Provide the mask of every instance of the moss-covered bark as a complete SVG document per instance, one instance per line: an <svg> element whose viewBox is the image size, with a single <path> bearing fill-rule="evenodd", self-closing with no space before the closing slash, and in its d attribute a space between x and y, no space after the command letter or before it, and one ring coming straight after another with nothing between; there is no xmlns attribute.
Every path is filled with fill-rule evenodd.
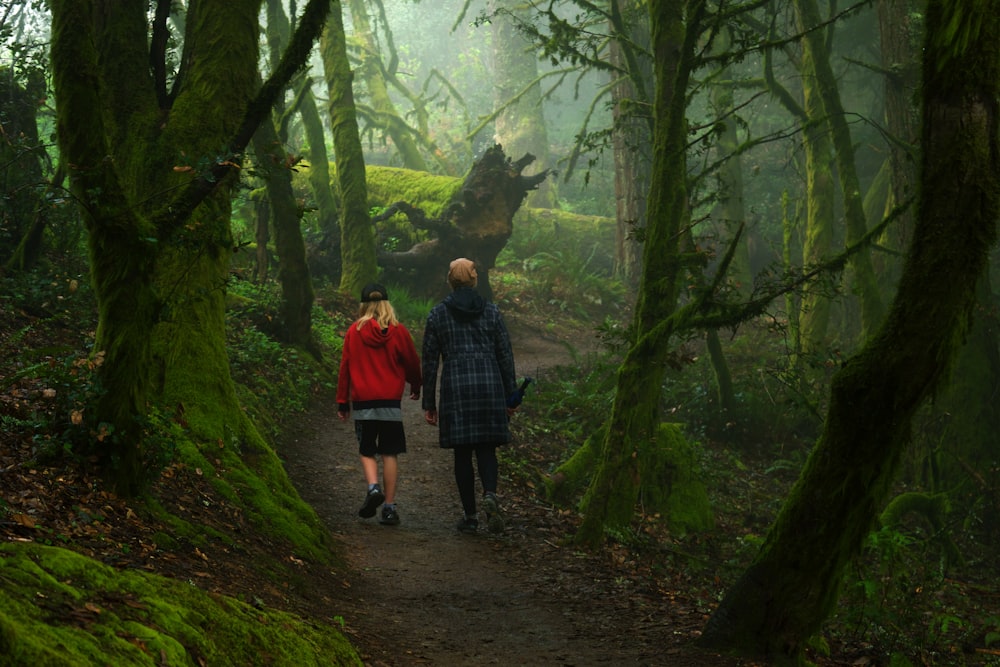
<svg viewBox="0 0 1000 667"><path fill-rule="evenodd" d="M831 63L825 31L817 29L823 22L816 0L792 0L799 27L803 34L803 56L809 58L817 92L830 129L844 209L846 229L846 245L851 246L860 241L867 233L862 191L855 161L855 150L850 130ZM872 265L870 254L866 249L853 254L850 264L856 294L861 306L860 341L865 341L880 324L884 316L884 305Z"/></svg>
<svg viewBox="0 0 1000 667"><path fill-rule="evenodd" d="M358 294L363 285L377 277L377 267L375 235L367 205L367 191L363 153L359 135L352 85L354 77L348 60L341 2L333 2L330 19L321 39L321 53L329 97L329 113L335 154L336 172L342 210L341 225L341 246L342 268L340 290L350 294Z"/></svg>
<svg viewBox="0 0 1000 667"><path fill-rule="evenodd" d="M922 131L921 198L918 218L898 291L886 321L872 340L834 376L825 428L754 562L729 590L706 627L701 640L704 645L754 656L767 656L773 664L799 664L806 641L818 631L835 603L845 565L856 555L886 502L901 457L910 439L913 414L940 383L968 331L976 300L975 287L984 274L1000 211L1000 109L1000 17L988 3L956 3L933 0L928 4L927 33L924 45L924 115Z"/></svg>
<svg viewBox="0 0 1000 667"><path fill-rule="evenodd" d="M686 92L691 70L692 56L700 30L704 4L698 0L686 3L669 0L654 0L649 6L656 79L652 182L648 205L648 222L644 253L643 273L633 325L634 338L619 370L615 395L599 465L583 502L584 518L576 537L579 543L598 544L606 527L620 527L629 524L634 511L636 494L643 475L635 452L656 438L659 391L664 376L672 328L656 326L669 318L676 308L678 293L680 231L688 215L686 177Z"/></svg>
<svg viewBox="0 0 1000 667"><path fill-rule="evenodd" d="M277 276L282 289L281 322L286 341L310 351L314 355L320 354L312 336L311 317L314 295L311 277L305 255L305 246L301 230L301 209L293 191L288 156L280 142L273 124L268 120L263 123L254 138L254 148L259 161L257 173L265 179L271 220L274 229L275 251L278 258L279 271Z"/></svg>
<svg viewBox="0 0 1000 667"><path fill-rule="evenodd" d="M260 0L192 4L186 18L181 71L172 94L158 88L164 83L151 72L149 28L144 4L126 4L108 12L100 0L52 1L52 67L58 114L57 128L62 159L71 166L69 184L81 207L89 237L92 276L100 315L96 343L103 360L100 373L103 391L92 417L95 430L109 434L94 444L107 463L113 464L118 489L131 494L142 484L143 423L152 402L169 406L196 441L261 447L260 437L240 409L229 371L225 343L224 292L232 249L229 226L231 190L239 155L292 73L303 63L325 17L325 3L311 0L300 20L300 28L274 76L260 88L257 67Z"/></svg>
<svg viewBox="0 0 1000 667"><path fill-rule="evenodd" d="M408 126L397 110L389 94L389 90L383 72L383 65L380 59L380 48L372 29L368 15L369 9L368 4L359 0L348 0L352 19L352 38L358 42L360 63L357 71L367 89L372 109L373 120L391 139L396 148L404 168L427 172L428 166Z"/></svg>
<svg viewBox="0 0 1000 667"><path fill-rule="evenodd" d="M829 127L824 117L822 102L815 85L816 80L812 52L804 50L801 62L803 100L801 106L772 75L771 54L767 54L765 60L765 77L769 89L789 112L798 120L803 129L803 148L806 179L805 229L802 242L802 263L806 266L817 265L830 255L833 246L834 230L834 181ZM802 296L795 314L798 325L799 350L808 353L820 352L826 345L831 313L830 291L815 287ZM791 246L787 242L794 237L788 233L785 238L787 252L791 252Z"/></svg>

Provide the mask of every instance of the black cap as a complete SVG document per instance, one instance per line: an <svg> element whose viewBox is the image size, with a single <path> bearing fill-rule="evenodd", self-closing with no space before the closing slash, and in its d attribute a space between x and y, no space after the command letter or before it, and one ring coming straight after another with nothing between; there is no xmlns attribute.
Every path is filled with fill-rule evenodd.
<svg viewBox="0 0 1000 667"><path fill-rule="evenodd" d="M388 294L385 287L376 283L369 283L362 288L361 293L361 303L385 300L388 300Z"/></svg>

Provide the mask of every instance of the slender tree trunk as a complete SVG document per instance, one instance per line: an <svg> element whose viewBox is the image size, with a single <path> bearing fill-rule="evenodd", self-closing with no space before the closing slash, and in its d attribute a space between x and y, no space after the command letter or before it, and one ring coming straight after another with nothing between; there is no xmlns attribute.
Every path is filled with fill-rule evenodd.
<svg viewBox="0 0 1000 667"><path fill-rule="evenodd" d="M771 52L765 54L765 78L768 88L779 101L799 122L803 130L802 138L806 179L805 228L802 243L802 263L806 266L816 265L830 255L833 246L835 197L829 128L825 120L821 100L815 85L815 71L811 51L803 51L800 69L802 85L802 105L773 77ZM802 297L794 317L798 325L798 352L814 353L825 348L831 315L830 291L815 283ZM786 244L795 237L787 233L785 239ZM798 356L794 355L792 365L798 365ZM785 247L786 254L791 254L791 248Z"/></svg>
<svg viewBox="0 0 1000 667"><path fill-rule="evenodd" d="M916 196L917 189L916 144L919 137L919 111L914 100L920 77L919 61L909 0L880 0L877 7L879 24L880 45L884 75L885 122L890 138L887 148L890 171L890 196L884 205L886 213ZM915 205L903 213L899 220L888 229L879 243L902 254L909 243L913 230ZM902 262L882 254L882 270L877 270L885 298L890 298L898 280Z"/></svg>
<svg viewBox="0 0 1000 667"><path fill-rule="evenodd" d="M266 183L269 210L275 237L275 250L278 260L278 280L282 289L281 322L285 342L303 347L316 357L321 354L312 337L311 316L314 294L305 254L305 246L301 232L301 209L298 204L292 186L288 155L279 141L277 133L272 122L266 119L254 136L254 147L258 160L258 167Z"/></svg>
<svg viewBox="0 0 1000 667"><path fill-rule="evenodd" d="M410 130L392 102L383 72L379 45L374 35L368 13L368 4L360 0L348 0L352 21L352 36L357 42L360 48L358 74L366 86L372 107L373 119L389 136L398 153L404 168L427 172L428 166Z"/></svg>
<svg viewBox="0 0 1000 667"><path fill-rule="evenodd" d="M309 167L308 176L311 191L317 210L317 226L321 234L325 237L339 236L337 203L331 185L328 151L325 132L312 90L311 80L305 76L300 83L302 89L297 98L299 102L297 108L301 116L308 144Z"/></svg>
<svg viewBox="0 0 1000 667"><path fill-rule="evenodd" d="M363 285L377 277L376 241L374 227L369 216L363 152L358 131L357 117L352 88L353 76L347 54L341 2L333 2L329 23L321 38L321 51L330 102L329 108L342 213L341 240L342 271L340 289L349 294L358 294Z"/></svg>
<svg viewBox="0 0 1000 667"><path fill-rule="evenodd" d="M846 226L846 242L849 247L860 241L867 233L862 192L855 161L855 151L834 73L830 64L829 50L825 38L825 31L817 29L822 21L816 0L793 0L800 28L803 32L803 52L810 58L816 79L816 85L831 132L843 200ZM861 321L860 340L865 341L882 321L885 310L872 266L870 253L865 249L853 254L850 264L861 306Z"/></svg>
<svg viewBox="0 0 1000 667"><path fill-rule="evenodd" d="M1000 211L1000 149L997 101L1000 97L1000 16L989 3L932 0L928 4L923 74L924 115L922 128L921 203L913 239L890 313L878 332L834 377L825 428L754 562L731 588L711 618L701 639L702 645L770 659L773 664L798 664L807 639L818 631L834 606L845 567L858 552L888 499L901 456L910 440L913 414L940 384L968 330L976 302L976 286L984 277Z"/></svg>
<svg viewBox="0 0 1000 667"><path fill-rule="evenodd" d="M804 51L802 58L803 111L805 116L803 139L804 160L806 175L806 224L802 253L804 266L817 265L832 254L834 239L835 198L832 149L828 124L824 116L821 98L816 88L815 66L812 51ZM827 348L832 308L832 290L815 285L802 297L799 318L801 349L807 354L815 354Z"/></svg>
<svg viewBox="0 0 1000 667"><path fill-rule="evenodd" d="M652 86L652 64L641 48L649 46L648 12L644 3L633 0L613 0L612 5L611 33L616 37L609 44L611 65L628 73L616 81L612 91L613 107L613 123L612 134L615 171L616 223L615 269L633 294L637 291L642 271L642 244L638 241L636 232L647 224L646 200L650 186L652 120L642 110L648 101L648 91Z"/></svg>
<svg viewBox="0 0 1000 667"><path fill-rule="evenodd" d="M636 454L643 444L656 438L659 399L672 330L657 326L675 311L679 290L679 239L688 215L686 176L686 95L695 45L700 34L704 5L702 1L652 0L649 6L656 86L654 99L655 127L653 138L653 163L642 279L633 326L635 337L619 369L615 397L597 469L583 501L584 518L576 537L579 543L596 544L603 538L604 528L627 526L633 516L641 475Z"/></svg>
<svg viewBox="0 0 1000 667"><path fill-rule="evenodd" d="M531 20L524 10L518 8L518 3L507 0L491 0L491 18L494 73L494 102L496 107L506 107L496 116L496 139L503 147L506 154L512 156L528 154L535 156L537 168L542 171L550 168L549 145L536 57L531 45L515 28L515 19ZM545 179L528 197L525 205L537 208L557 208L555 186L551 179Z"/></svg>

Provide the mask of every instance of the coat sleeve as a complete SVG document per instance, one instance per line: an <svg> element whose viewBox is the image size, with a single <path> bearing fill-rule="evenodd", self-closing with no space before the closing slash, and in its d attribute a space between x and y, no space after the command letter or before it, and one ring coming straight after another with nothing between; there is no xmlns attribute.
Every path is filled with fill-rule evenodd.
<svg viewBox="0 0 1000 667"><path fill-rule="evenodd" d="M441 351L435 319L435 312L433 309L427 318L422 345L422 379L423 383L422 406L424 410L436 410L436 389L438 369Z"/></svg>
<svg viewBox="0 0 1000 667"><path fill-rule="evenodd" d="M497 318L498 324L495 337L495 353L500 372L505 394L505 398L511 396L517 389L517 382L514 358L509 334L502 316L497 308Z"/></svg>

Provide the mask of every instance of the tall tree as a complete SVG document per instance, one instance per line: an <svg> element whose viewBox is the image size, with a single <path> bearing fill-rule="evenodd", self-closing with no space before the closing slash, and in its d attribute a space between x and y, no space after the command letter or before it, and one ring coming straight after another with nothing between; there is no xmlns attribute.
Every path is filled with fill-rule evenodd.
<svg viewBox="0 0 1000 667"><path fill-rule="evenodd" d="M611 94L613 102L612 145L615 164L616 234L615 259L616 271L633 292L639 284L642 266L642 246L638 239L641 229L646 225L646 203L650 179L652 122L649 101L652 84L652 64L649 54L649 23L645 3L635 0L613 0L609 7L611 39L609 45L609 60L614 69Z"/></svg>
<svg viewBox="0 0 1000 667"><path fill-rule="evenodd" d="M182 413L195 439L217 442L260 439L237 403L225 349L224 293L232 247L229 225L232 192L242 152L290 78L304 65L326 18L328 0L310 0L283 61L263 87L259 87L258 56L260 0L189 4L179 71L170 78L166 58L171 0L159 0L150 24L145 3L118 3L107 0L52 0L51 65L56 96L58 139L63 161L72 166L69 181L88 231L92 275L99 312L95 349L104 354L99 373L104 392L95 407L94 428L105 434L98 446L106 462L115 462L113 481L122 493L138 492L142 479L143 418L154 398Z"/></svg>
<svg viewBox="0 0 1000 667"><path fill-rule="evenodd" d="M804 55L811 63L810 75L815 77L815 86L830 129L844 209L847 246L853 246L866 235L866 219L863 208L863 196L855 159L855 148L834 73L831 64L829 41L821 27L824 23L816 0L793 0L798 26L803 35L802 42ZM854 253L851 262L852 275L856 286L856 293L861 305L861 321L860 340L864 341L881 322L884 316L884 307L868 250Z"/></svg>
<svg viewBox="0 0 1000 667"><path fill-rule="evenodd" d="M602 444L599 463L583 500L584 518L576 537L580 543L595 544L602 539L606 526L627 526L633 515L641 474L637 450L646 443L656 441L659 393L648 388L661 387L670 351L668 343L673 330L663 325L676 309L679 291L681 233L689 214L687 203L687 149L686 91L695 62L695 48L701 35L705 8L705 0L652 0L649 4L652 49L655 75L652 179L648 202L642 277L631 333L631 343L618 372L615 397Z"/></svg>
<svg viewBox="0 0 1000 667"><path fill-rule="evenodd" d="M352 36L359 49L358 75L365 85L370 99L371 111L370 117L391 139L405 168L421 171L427 171L428 167L411 130L397 110L390 96L380 51L369 17L367 3L360 0L349 0L353 29Z"/></svg>
<svg viewBox="0 0 1000 667"><path fill-rule="evenodd" d="M312 336L312 308L314 301L312 281L307 262L301 224L303 210L299 204L292 187L292 169L300 160L286 149L287 132L285 95L281 95L276 101L271 118L262 122L254 136L253 145L256 158L256 174L265 181L269 214L262 222L267 225L268 218L274 229L275 252L278 260L278 280L281 286L282 298L280 313L281 338L286 342L300 346L318 358L321 353ZM280 0L267 0L267 44L272 67L277 66L290 38L289 23Z"/></svg>
<svg viewBox="0 0 1000 667"><path fill-rule="evenodd" d="M929 0L923 55L923 112L921 139L921 196L915 228L898 289L886 321L864 347L834 376L824 429L756 559L730 589L709 621L701 640L704 645L754 656L767 656L775 664L799 664L806 641L817 631L835 604L844 568L859 552L881 509L885 506L902 455L910 440L914 413L941 382L969 330L976 302L976 289L986 269L1000 211L1000 16L991 4L980 0Z"/></svg>
<svg viewBox="0 0 1000 667"><path fill-rule="evenodd" d="M329 112L335 155L336 173L341 205L341 252L342 266L340 290L352 294L358 294L363 285L377 276L376 242L374 228L369 217L363 152L359 134L353 91L353 75L348 57L342 3L333 1L329 23L321 38L321 52L329 99Z"/></svg>
<svg viewBox="0 0 1000 667"><path fill-rule="evenodd" d="M528 154L535 156L540 169L544 171L549 167L549 145L538 66L534 45L518 31L518 23L530 20L529 10L521 7L519 1L491 0L491 17L495 106L499 111L496 116L496 138L508 156ZM539 208L554 208L556 204L555 188L547 178L528 196L527 205Z"/></svg>

